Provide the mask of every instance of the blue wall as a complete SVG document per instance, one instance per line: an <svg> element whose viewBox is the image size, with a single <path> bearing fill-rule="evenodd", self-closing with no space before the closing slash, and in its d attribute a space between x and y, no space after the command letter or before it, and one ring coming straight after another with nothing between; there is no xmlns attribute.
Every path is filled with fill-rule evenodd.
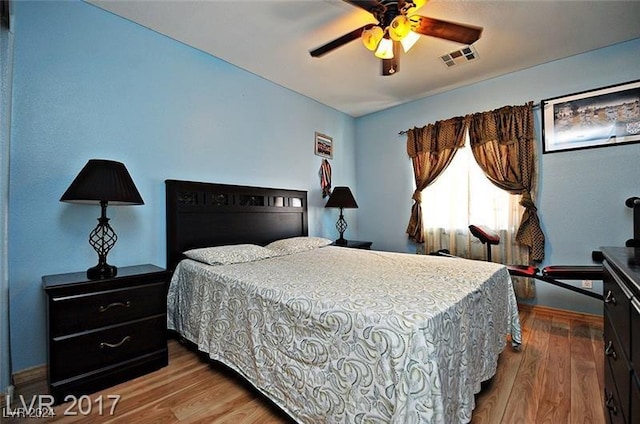
<svg viewBox="0 0 640 424"><path fill-rule="evenodd" d="M411 164L406 152L406 136L399 136L399 131L460 115L490 110L506 105L518 105L633 80L640 79L640 38L632 41L546 64L426 98L363 117L356 121L357 158L356 165L360 208L368 213L359 215L359 234L373 241L376 248L385 250L415 252L415 246L407 241L405 232L410 213L411 197L414 187ZM546 238L546 257L543 264L591 264L591 251L607 245L621 245L632 236L632 210L623 206L626 198L640 195L640 144L610 147L543 155L539 147L539 170L540 178L538 208ZM533 303L559 308L598 314L602 312L602 302L539 282L537 286L537 296ZM537 138L540 147L540 111L537 110ZM594 290L602 290L601 284L595 283Z"/></svg>
<svg viewBox="0 0 640 424"><path fill-rule="evenodd" d="M334 136L336 153L333 162L333 185L350 185L361 208L347 211L348 237L373 241L378 249L412 252L414 248L405 237L413 187L410 163L399 131L449 117L548 98L640 78L640 39L522 71L355 119L83 2L15 2L16 22L9 223L9 272L13 371L45 363L45 303L40 280L42 275L82 270L95 264L96 258L86 239L99 213L98 207L59 203L59 197L89 158L115 159L125 162L145 201L145 206L109 207L109 217L120 238L108 259L117 266L145 263L165 264L164 180L170 178L304 189L310 192L310 234L334 238L335 211L324 209L317 175L321 159L312 153L314 130ZM541 156L540 214L547 237L547 263L589 263L590 251L602 245L620 245L631 236L631 212L622 204L627 197L640 194L640 144ZM598 304L540 283L535 303L587 312L600 312Z"/></svg>
<svg viewBox="0 0 640 424"><path fill-rule="evenodd" d="M8 268L8 211L9 189L9 155L10 137L11 105L13 58L13 33L0 22L0 396L11 383L10 357L9 340L10 335L9 326L9 291Z"/></svg>
<svg viewBox="0 0 640 424"><path fill-rule="evenodd" d="M16 23L9 226L9 266L12 357L14 371L45 363L45 305L40 276L82 270L94 265L98 259L86 240L100 213L99 207L62 203L58 199L90 157L124 161L146 203L142 206L109 207L108 214L120 240L109 255L109 262L121 266L143 263L165 264L164 180L170 178L309 190L309 233L335 239L335 210L324 210L318 174L321 158L313 154L314 131L333 136L336 151L332 161L334 185L351 185L356 196L353 118L184 45L83 2L15 2ZM354 217L349 217L349 236L354 235L358 225Z"/></svg>

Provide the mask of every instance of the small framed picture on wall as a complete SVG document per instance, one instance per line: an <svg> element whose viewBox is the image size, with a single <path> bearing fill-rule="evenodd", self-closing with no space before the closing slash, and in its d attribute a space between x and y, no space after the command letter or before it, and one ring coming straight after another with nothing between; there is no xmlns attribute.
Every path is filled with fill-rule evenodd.
<svg viewBox="0 0 640 424"><path fill-rule="evenodd" d="M327 135L319 133L320 132L315 132L314 151L316 155L326 158L331 159L333 158L333 139Z"/></svg>

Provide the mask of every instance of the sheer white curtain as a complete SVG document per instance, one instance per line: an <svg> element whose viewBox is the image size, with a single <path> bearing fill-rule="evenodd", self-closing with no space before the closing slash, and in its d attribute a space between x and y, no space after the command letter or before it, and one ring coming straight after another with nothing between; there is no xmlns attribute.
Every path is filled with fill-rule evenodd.
<svg viewBox="0 0 640 424"><path fill-rule="evenodd" d="M499 233L501 240L499 245L492 247L492 261L506 264L528 264L527 249L515 243L515 236L524 208L519 204L520 196L512 195L492 184L485 176L475 161L468 142L459 149L452 161L439 178L422 192L423 223L425 231L425 249L426 253L447 249L454 255L467 258L486 260L486 245L481 244L467 229L470 224L483 225ZM529 297L533 293L516 293L522 297Z"/></svg>

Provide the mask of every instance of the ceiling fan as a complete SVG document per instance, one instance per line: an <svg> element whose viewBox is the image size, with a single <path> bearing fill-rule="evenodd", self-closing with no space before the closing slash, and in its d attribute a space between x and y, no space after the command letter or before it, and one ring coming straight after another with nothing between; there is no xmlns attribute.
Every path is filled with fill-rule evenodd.
<svg viewBox="0 0 640 424"><path fill-rule="evenodd" d="M469 45L478 40L483 28L446 21L415 14L416 10L424 4L427 0L342 0L348 3L361 8L372 14L379 24L367 24L309 52L312 57L319 57L360 37L366 47L375 52L376 57L382 58L382 75L393 75L399 71L399 58L401 50L408 51L421 35L426 35Z"/></svg>

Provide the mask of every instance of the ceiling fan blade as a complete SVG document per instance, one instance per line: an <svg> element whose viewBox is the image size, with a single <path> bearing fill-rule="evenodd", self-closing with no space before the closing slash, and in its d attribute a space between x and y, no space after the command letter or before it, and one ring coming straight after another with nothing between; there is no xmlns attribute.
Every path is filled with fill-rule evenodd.
<svg viewBox="0 0 640 424"><path fill-rule="evenodd" d="M413 31L425 35L435 37L469 45L472 44L479 39L482 32L482 28L473 26L456 23L418 15L413 15L411 18Z"/></svg>
<svg viewBox="0 0 640 424"><path fill-rule="evenodd" d="M369 28L373 26L373 24L367 24L367 25L352 31L322 46L310 51L310 55L313 57L320 57L327 53L352 41L359 38L361 35L363 30Z"/></svg>
<svg viewBox="0 0 640 424"><path fill-rule="evenodd" d="M393 41L393 49L394 57L390 59L382 59L382 76L390 76L396 74L399 70L400 55L402 50L400 47L402 45L397 41Z"/></svg>
<svg viewBox="0 0 640 424"><path fill-rule="evenodd" d="M384 6L377 1L375 0L342 0L345 2L365 10L368 12L372 13L373 10L380 8L384 8Z"/></svg>

